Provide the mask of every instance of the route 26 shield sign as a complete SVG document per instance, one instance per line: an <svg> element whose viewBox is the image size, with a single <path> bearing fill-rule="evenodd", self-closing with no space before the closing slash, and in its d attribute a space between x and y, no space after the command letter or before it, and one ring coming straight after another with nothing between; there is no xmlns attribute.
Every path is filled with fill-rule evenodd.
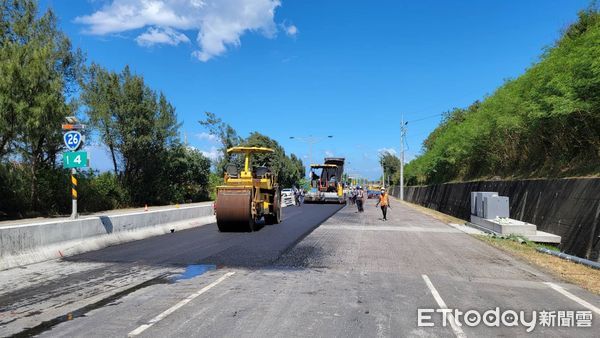
<svg viewBox="0 0 600 338"><path fill-rule="evenodd" d="M78 131L69 131L65 133L64 132L63 139L66 146L69 150L73 151L77 150L80 146L82 142L82 134Z"/></svg>

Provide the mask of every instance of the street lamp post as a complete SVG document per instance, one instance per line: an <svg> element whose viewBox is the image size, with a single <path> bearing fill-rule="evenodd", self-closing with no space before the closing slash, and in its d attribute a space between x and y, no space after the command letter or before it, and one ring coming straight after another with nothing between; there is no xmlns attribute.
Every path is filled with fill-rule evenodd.
<svg viewBox="0 0 600 338"><path fill-rule="evenodd" d="M324 136L315 136L309 135L311 136L300 136L302 137L295 136L291 136L288 138L295 140L297 140L303 142L308 143L309 147L309 167L311 163L312 165L312 151L313 145L325 139L329 138L333 138L333 136L332 135Z"/></svg>

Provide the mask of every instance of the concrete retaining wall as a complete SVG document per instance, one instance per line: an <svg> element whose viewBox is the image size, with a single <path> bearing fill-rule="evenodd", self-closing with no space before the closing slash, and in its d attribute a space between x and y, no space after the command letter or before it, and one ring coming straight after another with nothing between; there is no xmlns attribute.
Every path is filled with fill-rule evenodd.
<svg viewBox="0 0 600 338"><path fill-rule="evenodd" d="M494 191L510 198L510 217L537 225L539 230L562 236L561 249L567 253L593 260L598 261L600 252L600 179L596 178L583 179L516 180L512 181L481 181L458 183L451 183L425 186L405 187L405 200L417 204L463 219L468 220L470 213L470 191ZM392 187L391 194L398 197L399 187Z"/></svg>
<svg viewBox="0 0 600 338"><path fill-rule="evenodd" d="M139 239L168 232L171 228L179 230L208 223L214 222L213 209L211 205L203 205L126 214L88 217L76 220L62 220L31 224L14 225L0 228L0 269L37 262L57 257L70 255L86 251L97 249L121 242Z"/></svg>

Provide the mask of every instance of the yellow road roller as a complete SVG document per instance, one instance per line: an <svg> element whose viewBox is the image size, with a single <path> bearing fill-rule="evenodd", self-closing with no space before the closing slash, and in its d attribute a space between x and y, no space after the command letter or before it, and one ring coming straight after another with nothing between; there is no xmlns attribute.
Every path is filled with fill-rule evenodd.
<svg viewBox="0 0 600 338"><path fill-rule="evenodd" d="M227 150L228 154L244 154L244 168L240 172L235 164L229 164L224 175L224 185L217 187L217 197L215 205L217 224L220 232L239 232L243 231L250 232L257 230L257 223L264 217L265 224L277 224L281 222L281 215L280 192L276 176L268 167L251 165L251 154L258 154L273 153L274 149L258 147L234 147Z"/></svg>

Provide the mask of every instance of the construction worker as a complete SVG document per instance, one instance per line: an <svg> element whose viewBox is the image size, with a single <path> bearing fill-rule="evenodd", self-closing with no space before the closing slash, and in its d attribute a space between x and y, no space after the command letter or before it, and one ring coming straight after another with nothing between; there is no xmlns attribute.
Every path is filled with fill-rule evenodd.
<svg viewBox="0 0 600 338"><path fill-rule="evenodd" d="M299 206L297 207L301 206L300 199L300 190L295 188L294 189L294 205Z"/></svg>
<svg viewBox="0 0 600 338"><path fill-rule="evenodd" d="M379 195L379 199L376 205L376 207L381 206L381 208L383 215L383 220L386 221L387 219L387 210L389 206L389 200L388 195L384 187L381 190L381 194Z"/></svg>
<svg viewBox="0 0 600 338"><path fill-rule="evenodd" d="M314 188L319 188L319 184L318 183L319 177L315 172L311 170L310 175L311 183L311 187Z"/></svg>
<svg viewBox="0 0 600 338"><path fill-rule="evenodd" d="M363 212L364 210L363 206L364 200L363 201L364 195L364 193L361 186L358 186L357 190L356 199L356 203L358 211L359 212Z"/></svg>

